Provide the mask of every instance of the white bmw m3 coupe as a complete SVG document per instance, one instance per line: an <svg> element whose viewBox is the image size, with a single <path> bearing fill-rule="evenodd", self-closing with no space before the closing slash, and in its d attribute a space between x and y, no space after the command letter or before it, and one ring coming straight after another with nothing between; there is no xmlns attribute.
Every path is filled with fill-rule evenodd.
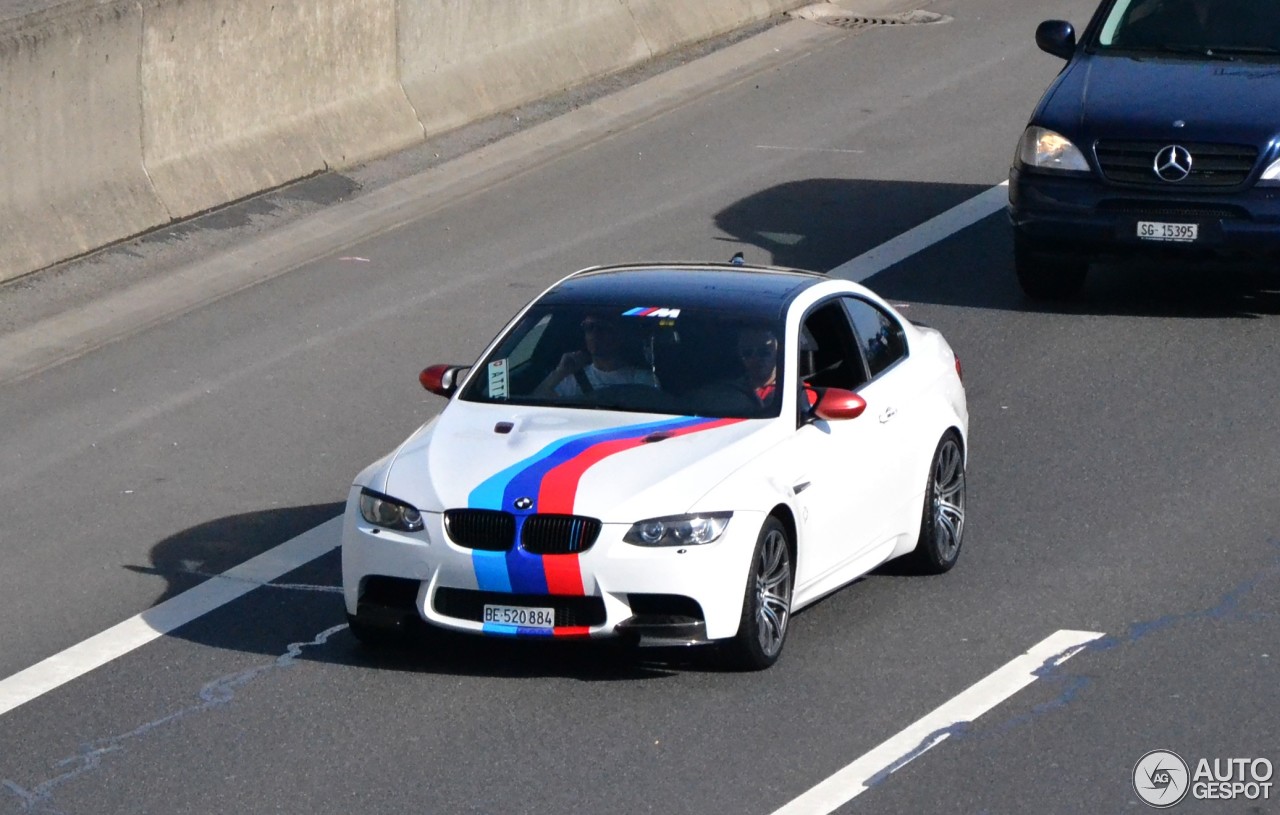
<svg viewBox="0 0 1280 815"><path fill-rule="evenodd" d="M761 670L779 659L793 613L895 557L923 573L944 573L957 562L964 531L968 415L959 359L939 331L911 323L866 287L804 271L730 264L658 264L591 268L566 276L519 312L472 366L429 366L419 375L424 388L449 399L442 412L356 478L347 501L342 540L343 594L351 630L363 642L382 644L421 624L484 636L530 638L623 638L641 645L714 644L728 666Z"/></svg>

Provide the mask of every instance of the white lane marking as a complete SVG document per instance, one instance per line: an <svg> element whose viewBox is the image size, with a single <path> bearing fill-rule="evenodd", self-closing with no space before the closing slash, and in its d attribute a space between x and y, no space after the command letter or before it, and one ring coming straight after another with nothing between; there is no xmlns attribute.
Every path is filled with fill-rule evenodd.
<svg viewBox="0 0 1280 815"><path fill-rule="evenodd" d="M1005 207L1007 203L1007 180L980 194L827 272L829 277L861 282L968 227Z"/></svg>
<svg viewBox="0 0 1280 815"><path fill-rule="evenodd" d="M195 619L320 556L337 546L340 518L336 518L233 569L5 679L0 680L0 716ZM1004 205L1004 182L830 271L830 276L861 281L982 219Z"/></svg>
<svg viewBox="0 0 1280 815"><path fill-rule="evenodd" d="M337 517L261 554L230 570L5 679L0 681L0 716L174 630L327 553L338 545L342 517Z"/></svg>
<svg viewBox="0 0 1280 815"><path fill-rule="evenodd" d="M947 738L954 726L975 720L1035 681L1046 666L1056 666L1077 653L1088 643L1105 635L1098 632L1061 630L1047 637L1024 654L1014 659L776 811L772 815L828 815L869 788L869 782L880 775L897 770Z"/></svg>
<svg viewBox="0 0 1280 815"><path fill-rule="evenodd" d="M785 146L779 145L755 145L756 149L793 151L800 152L813 152L826 153L849 154L862 154L866 150L856 149L830 148Z"/></svg>

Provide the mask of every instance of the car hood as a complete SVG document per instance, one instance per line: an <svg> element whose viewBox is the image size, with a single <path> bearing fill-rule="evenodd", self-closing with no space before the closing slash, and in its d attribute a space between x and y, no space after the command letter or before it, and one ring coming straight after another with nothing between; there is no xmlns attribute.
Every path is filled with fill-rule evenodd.
<svg viewBox="0 0 1280 815"><path fill-rule="evenodd" d="M694 509L697 499L779 441L777 420L712 419L584 410L554 409L454 402L434 421L425 426L363 481L370 486L431 513L463 507L586 515L608 522L629 523L644 517L681 513Z"/></svg>
<svg viewBox="0 0 1280 815"><path fill-rule="evenodd" d="M1087 143L1096 138L1155 139L1251 144L1263 149L1270 143L1276 126L1271 116L1260 113L1280 108L1280 65L1244 62L1209 62L1092 54L1071 64L1058 79L1039 116L1039 123ZM1184 127L1174 127L1175 120L1185 122Z"/></svg>

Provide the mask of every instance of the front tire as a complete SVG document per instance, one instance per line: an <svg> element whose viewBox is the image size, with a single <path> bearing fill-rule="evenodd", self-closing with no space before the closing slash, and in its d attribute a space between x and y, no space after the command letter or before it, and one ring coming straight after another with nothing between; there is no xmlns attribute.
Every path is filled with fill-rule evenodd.
<svg viewBox="0 0 1280 815"><path fill-rule="evenodd" d="M966 505L966 480L964 455L959 436L954 430L949 430L940 440L932 460L922 513L921 528L916 549L906 557L914 572L925 574L940 574L949 571L957 562L963 540Z"/></svg>
<svg viewBox="0 0 1280 815"><path fill-rule="evenodd" d="M725 645L725 662L730 667L741 670L761 670L774 664L780 656L789 626L793 580L792 545L787 529L776 517L770 516L764 523L759 534L746 583L743 610L736 636Z"/></svg>
<svg viewBox="0 0 1280 815"><path fill-rule="evenodd" d="M1083 288L1089 265L1087 258L1062 252L1054 252L1049 248L1037 245L1030 239L1015 232L1014 249L1015 271L1021 289L1030 299L1051 301L1069 299L1078 295Z"/></svg>
<svg viewBox="0 0 1280 815"><path fill-rule="evenodd" d="M355 615L346 613L349 629L354 638L364 647L373 650L383 650L403 648L409 641L408 625L394 626L378 625L367 622Z"/></svg>

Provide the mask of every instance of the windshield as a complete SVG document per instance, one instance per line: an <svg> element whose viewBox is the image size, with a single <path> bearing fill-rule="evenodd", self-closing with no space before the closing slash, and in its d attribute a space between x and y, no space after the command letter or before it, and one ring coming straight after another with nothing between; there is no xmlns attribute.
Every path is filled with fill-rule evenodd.
<svg viewBox="0 0 1280 815"><path fill-rule="evenodd" d="M782 325L770 320L749 320L738 314L674 306L638 307L631 303L611 305L594 303L589 306L543 305L530 308L479 365L462 395L463 401L551 406L710 417L756 418L778 416L781 403L773 383L782 382Z"/></svg>
<svg viewBox="0 0 1280 815"><path fill-rule="evenodd" d="M1280 54L1280 0L1117 0L1104 20L1097 36L1097 43L1101 48L1209 58L1230 59L1240 57L1273 57Z"/></svg>

